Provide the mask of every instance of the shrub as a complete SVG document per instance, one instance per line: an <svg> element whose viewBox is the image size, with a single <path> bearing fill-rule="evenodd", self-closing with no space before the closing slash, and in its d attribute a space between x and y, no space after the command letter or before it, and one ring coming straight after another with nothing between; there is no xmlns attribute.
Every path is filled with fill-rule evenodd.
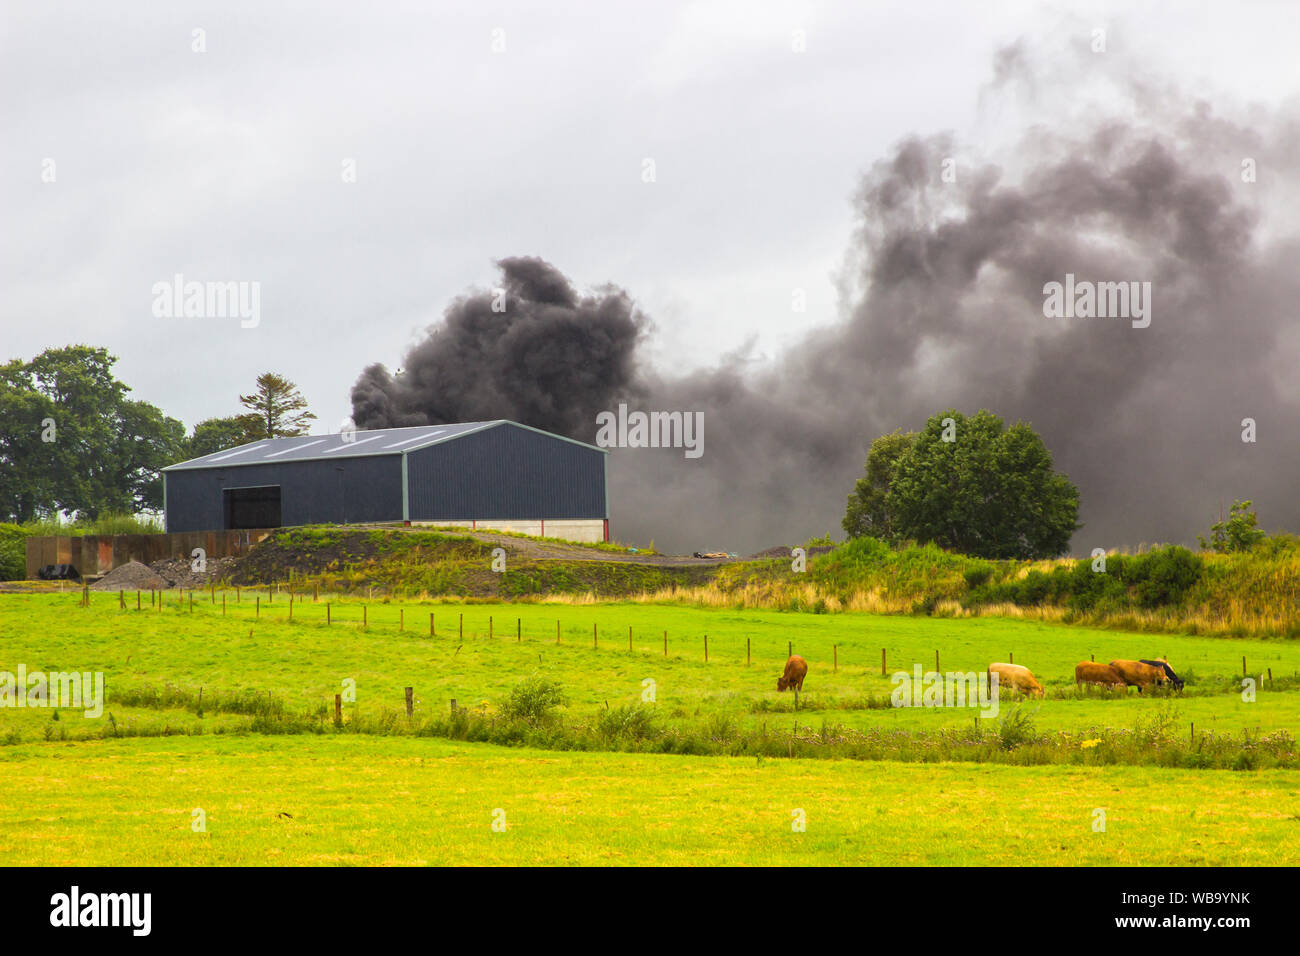
<svg viewBox="0 0 1300 956"><path fill-rule="evenodd" d="M568 700L559 684L534 675L523 680L516 684L501 709L506 717L523 721L535 727L545 723L551 719L554 708L567 704Z"/></svg>
<svg viewBox="0 0 1300 956"><path fill-rule="evenodd" d="M1203 559L1179 545L1156 549L1129 559L1123 566L1124 581L1133 585L1139 605L1147 609L1180 603L1188 590L1200 580L1203 566Z"/></svg>
<svg viewBox="0 0 1300 956"><path fill-rule="evenodd" d="M1002 714L998 721L998 737L1000 746L1005 750L1011 750L1028 742L1034 738L1033 714L1025 709L1022 705L1018 705Z"/></svg>
<svg viewBox="0 0 1300 956"><path fill-rule="evenodd" d="M25 539L31 532L20 526L13 524L0 524L0 580L23 580L26 576L26 556Z"/></svg>
<svg viewBox="0 0 1300 956"><path fill-rule="evenodd" d="M655 722L655 714L653 708L639 705L631 706L625 705L600 712L595 723L594 729L599 736L610 741L621 739L642 740L658 737L662 732Z"/></svg>

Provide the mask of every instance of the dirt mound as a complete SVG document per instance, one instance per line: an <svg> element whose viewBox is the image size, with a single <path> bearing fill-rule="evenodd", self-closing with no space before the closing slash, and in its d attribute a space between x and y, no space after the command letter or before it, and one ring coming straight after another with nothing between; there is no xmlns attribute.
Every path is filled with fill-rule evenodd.
<svg viewBox="0 0 1300 956"><path fill-rule="evenodd" d="M148 565L154 572L174 585L186 589L203 588L214 582L225 579L233 569L238 558L233 557L207 558L205 572L194 572L191 560L182 557L158 560Z"/></svg>
<svg viewBox="0 0 1300 956"><path fill-rule="evenodd" d="M150 567L133 560L112 570L89 588L93 590L106 591L165 590L172 586L171 582L159 575Z"/></svg>
<svg viewBox="0 0 1300 956"><path fill-rule="evenodd" d="M763 550L749 556L744 560L759 560L777 558L788 558L792 556L792 548L788 546L775 546ZM809 557L834 550L834 546L814 546L806 550Z"/></svg>

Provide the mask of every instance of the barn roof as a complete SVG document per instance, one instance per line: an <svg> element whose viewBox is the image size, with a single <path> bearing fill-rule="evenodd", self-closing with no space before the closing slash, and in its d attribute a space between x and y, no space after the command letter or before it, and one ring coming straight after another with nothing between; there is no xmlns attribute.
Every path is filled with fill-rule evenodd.
<svg viewBox="0 0 1300 956"><path fill-rule="evenodd" d="M163 472L286 462L397 455L449 441L501 425L511 425L603 452L608 450L506 420L364 430L357 429L346 438L343 433L303 436L260 440L174 464L162 469Z"/></svg>

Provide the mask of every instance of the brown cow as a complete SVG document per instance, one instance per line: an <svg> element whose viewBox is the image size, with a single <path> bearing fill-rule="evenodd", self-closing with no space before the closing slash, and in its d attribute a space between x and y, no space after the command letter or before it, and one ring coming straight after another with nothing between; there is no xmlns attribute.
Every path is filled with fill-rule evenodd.
<svg viewBox="0 0 1300 956"><path fill-rule="evenodd" d="M1163 685L1169 681L1163 668L1147 664L1139 660L1112 660L1109 666L1119 673L1127 686L1137 686L1140 694L1143 687L1151 685Z"/></svg>
<svg viewBox="0 0 1300 956"><path fill-rule="evenodd" d="M1030 670L1024 666L1007 663L994 663L989 665L988 670L990 674L998 674L999 688L1006 687L1020 692L1030 696L1043 697L1045 692Z"/></svg>
<svg viewBox="0 0 1300 956"><path fill-rule="evenodd" d="M1122 674L1111 666L1090 661L1077 663L1075 670L1076 685L1085 684L1093 684L1104 687L1114 687L1126 689L1127 684Z"/></svg>
<svg viewBox="0 0 1300 956"><path fill-rule="evenodd" d="M788 658L783 676L778 679L777 690L781 692L792 687L797 693L801 691L808 670L806 661L800 656L794 655Z"/></svg>

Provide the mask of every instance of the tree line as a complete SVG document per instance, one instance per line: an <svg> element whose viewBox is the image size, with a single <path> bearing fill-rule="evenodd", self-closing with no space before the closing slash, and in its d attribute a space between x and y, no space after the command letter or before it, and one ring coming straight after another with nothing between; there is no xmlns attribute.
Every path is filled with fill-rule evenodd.
<svg viewBox="0 0 1300 956"><path fill-rule="evenodd" d="M29 361L15 359L0 367L0 520L24 522L60 514L93 520L104 514L131 514L161 510L163 503L162 467L259 439L305 434L314 417L294 382L271 371L258 376L252 392L238 395L239 413L199 421L188 434L183 423L150 403L130 398L130 389L112 374L117 358L101 347L77 345L48 349Z"/></svg>

